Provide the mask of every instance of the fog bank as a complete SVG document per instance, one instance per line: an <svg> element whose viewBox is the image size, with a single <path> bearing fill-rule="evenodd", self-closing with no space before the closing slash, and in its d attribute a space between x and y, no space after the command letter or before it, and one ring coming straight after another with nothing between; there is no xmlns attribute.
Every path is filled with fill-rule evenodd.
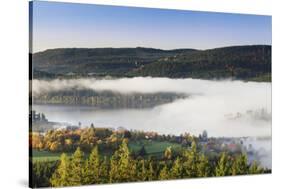
<svg viewBox="0 0 281 189"><path fill-rule="evenodd" d="M34 80L32 85L34 95L40 94L52 91L79 89L91 89L97 91L109 90L121 93L130 93L135 92L142 93L171 92L186 93L192 97L179 100L150 109L142 110L110 110L106 111L88 110L81 110L80 107L73 107L73 111L67 111L65 114L63 111L57 112L60 118L64 118L63 122L69 121L75 125L80 121L85 124L94 123L99 126L107 126L115 128L121 126L130 129L147 130L151 130L167 134L180 134L185 132L189 132L197 135L206 129L211 136L271 136L271 83L266 83L235 81L228 80L218 81L214 81L195 79L179 79L138 77L136 78L127 78L107 80L87 79L63 80L54 80L48 81ZM46 115L51 119L50 115ZM44 112L48 110L41 110Z"/></svg>

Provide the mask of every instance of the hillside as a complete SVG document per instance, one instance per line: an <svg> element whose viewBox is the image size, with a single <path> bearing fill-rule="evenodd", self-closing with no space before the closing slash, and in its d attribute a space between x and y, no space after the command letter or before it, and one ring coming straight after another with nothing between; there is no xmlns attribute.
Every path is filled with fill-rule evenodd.
<svg viewBox="0 0 281 189"><path fill-rule="evenodd" d="M208 79L233 78L246 80L263 81L271 81L271 46L261 45L255 45L251 46L237 46L220 48L205 50L183 49L171 50L166 50L147 48L107 48L85 49L53 49L33 54L33 67L36 73L44 73L43 76L50 74L64 76L104 76L108 75L118 77L150 76L155 77L185 78L187 77ZM40 74L34 74L36 78L41 78Z"/></svg>
<svg viewBox="0 0 281 189"><path fill-rule="evenodd" d="M156 61L161 58L172 56L182 52L187 53L195 50L190 49L185 49L166 51L158 49L146 48L137 47L139 48L96 48L90 49L82 48L60 49L53 49L33 54L32 58L33 64L33 69L37 72L43 72L53 74L62 74L71 75L75 74L82 75L88 74L89 75L101 75L122 76L128 72L134 69Z"/></svg>
<svg viewBox="0 0 281 189"><path fill-rule="evenodd" d="M232 77L240 79L251 80L255 78L255 80L259 80L259 78L266 80L271 79L265 76L270 76L271 70L271 46L237 46L235 47L228 47L201 51L197 51L187 54L180 54L172 57L159 59L158 61L144 66L138 69L135 69L129 73L133 76L146 76L163 77L163 76L175 78L189 77L196 78L203 78L207 79L214 78L223 78Z"/></svg>

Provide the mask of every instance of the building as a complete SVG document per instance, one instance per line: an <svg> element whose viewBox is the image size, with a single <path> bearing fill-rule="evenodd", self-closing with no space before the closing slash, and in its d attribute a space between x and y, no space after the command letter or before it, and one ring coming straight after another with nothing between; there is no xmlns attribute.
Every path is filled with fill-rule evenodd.
<svg viewBox="0 0 281 189"><path fill-rule="evenodd" d="M207 142L208 140L208 135L206 130L205 130L201 133L203 134L199 134L199 141L202 142Z"/></svg>
<svg viewBox="0 0 281 189"><path fill-rule="evenodd" d="M202 140L204 141L208 141L208 135L206 130L204 130L202 134Z"/></svg>
<svg viewBox="0 0 281 189"><path fill-rule="evenodd" d="M48 121L43 113L36 113L35 109L34 111L33 109L29 115L29 119L30 118L32 122L48 122Z"/></svg>

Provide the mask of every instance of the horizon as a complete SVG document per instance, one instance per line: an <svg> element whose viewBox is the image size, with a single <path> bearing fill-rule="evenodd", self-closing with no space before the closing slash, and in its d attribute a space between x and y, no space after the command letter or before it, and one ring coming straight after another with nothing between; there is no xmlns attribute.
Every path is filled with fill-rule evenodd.
<svg viewBox="0 0 281 189"><path fill-rule="evenodd" d="M31 18L30 31L32 35L32 53L42 52L49 49L70 48L135 48L139 47L165 50L184 49L190 49L203 50L233 46L258 45L272 45L271 35L272 31L272 16L210 12L148 8L104 5L70 3L39 1L35 1L30 4L30 14Z"/></svg>
<svg viewBox="0 0 281 189"><path fill-rule="evenodd" d="M198 49L183 47L183 48L165 49L149 47L138 46L134 47L67 47L53 48L45 49L41 51L33 52L29 52L33 54L40 53L50 50L68 49L134 49L138 48L147 49L152 49L165 51L182 50L187 50L204 51L210 50L223 48L240 47L244 47L249 46L247 47L256 46L273 46L270 44L248 44L250 45L244 44L246 45L234 45L217 47L205 49Z"/></svg>

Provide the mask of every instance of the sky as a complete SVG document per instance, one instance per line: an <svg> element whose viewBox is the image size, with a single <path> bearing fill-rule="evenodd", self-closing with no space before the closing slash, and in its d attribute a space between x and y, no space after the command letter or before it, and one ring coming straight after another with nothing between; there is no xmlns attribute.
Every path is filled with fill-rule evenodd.
<svg viewBox="0 0 281 189"><path fill-rule="evenodd" d="M33 2L32 20L32 52L37 52L55 48L73 48L128 47L147 47L165 49L192 48L197 49L207 49L227 46L263 44L271 45L272 41L271 34L272 36L271 16L221 13L160 9L97 5L89 4L66 3L39 1Z"/></svg>

